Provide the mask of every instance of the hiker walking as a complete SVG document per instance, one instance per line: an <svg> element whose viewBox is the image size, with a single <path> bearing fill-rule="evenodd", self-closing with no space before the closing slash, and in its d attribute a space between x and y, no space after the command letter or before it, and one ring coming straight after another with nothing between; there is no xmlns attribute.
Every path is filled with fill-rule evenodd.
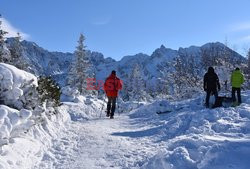
<svg viewBox="0 0 250 169"><path fill-rule="evenodd" d="M244 82L244 77L239 68L237 67L232 73L231 77L232 91L232 99L234 103L233 103L235 106L241 104L241 86ZM237 92L238 104L236 101L235 92Z"/></svg>
<svg viewBox="0 0 250 169"><path fill-rule="evenodd" d="M218 98L218 93L217 89L220 90L220 85L218 76L215 72L213 68L214 67L209 67L207 72L204 76L204 91L206 91L206 103L205 103L207 108L209 107L209 103L210 95L213 94L214 94L215 98L216 101Z"/></svg>
<svg viewBox="0 0 250 169"><path fill-rule="evenodd" d="M110 75L106 80L104 84L104 89L106 94L108 98L107 109L107 114L106 116L111 118L112 119L114 118L114 114L116 106L116 100L118 95L118 91L122 89L122 82L116 75L116 71L113 70Z"/></svg>

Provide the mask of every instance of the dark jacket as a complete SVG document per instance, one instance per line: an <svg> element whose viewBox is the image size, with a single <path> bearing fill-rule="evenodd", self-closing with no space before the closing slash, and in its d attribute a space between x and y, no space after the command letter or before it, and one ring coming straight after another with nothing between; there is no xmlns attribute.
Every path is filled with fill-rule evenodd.
<svg viewBox="0 0 250 169"><path fill-rule="evenodd" d="M107 96L110 97L117 97L118 95L118 90L121 90L122 88L122 82L115 74L111 74L106 80L104 85L104 89L106 93Z"/></svg>
<svg viewBox="0 0 250 169"><path fill-rule="evenodd" d="M208 71L204 76L204 90L207 91L212 91L217 90L217 87L219 91L220 90L220 86L219 79L216 73L215 73L213 68L211 67L209 67Z"/></svg>

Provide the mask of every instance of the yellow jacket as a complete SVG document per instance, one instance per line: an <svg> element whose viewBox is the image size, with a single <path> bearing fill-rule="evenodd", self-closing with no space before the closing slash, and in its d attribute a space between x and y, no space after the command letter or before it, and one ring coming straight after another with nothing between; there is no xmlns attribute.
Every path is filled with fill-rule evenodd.
<svg viewBox="0 0 250 169"><path fill-rule="evenodd" d="M242 73L241 74L240 70L237 70L233 71L233 72L231 76L231 81L232 87L238 88L242 87L241 86L244 82L244 77Z"/></svg>

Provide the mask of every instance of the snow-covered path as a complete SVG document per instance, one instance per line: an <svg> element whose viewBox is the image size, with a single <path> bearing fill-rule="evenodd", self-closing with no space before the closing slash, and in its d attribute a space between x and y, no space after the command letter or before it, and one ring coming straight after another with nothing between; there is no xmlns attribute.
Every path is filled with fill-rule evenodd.
<svg viewBox="0 0 250 169"><path fill-rule="evenodd" d="M146 104L139 107L120 116L116 115L115 119L111 120L105 117L95 119L97 115L93 116L94 110L95 105L81 107L77 104L67 103L67 112L71 113L72 120L66 125L66 129L61 133L59 138L52 140L51 148L43 154L41 163L36 165L33 169L93 169L100 168L135 169L139 168L146 169L156 169L160 168L169 169L177 169L181 168L192 169L205 169L216 168L245 169L249 166L250 144L250 91L243 94L244 103L237 107L209 109L204 109L202 102L202 97L174 103L170 103L166 101L157 101L151 104ZM173 110L169 113L158 115L155 111L166 109Z"/></svg>
<svg viewBox="0 0 250 169"><path fill-rule="evenodd" d="M141 128L126 115L116 116L116 119L111 120L106 118L87 121L73 121L67 126L68 130L62 133L61 138L53 141L52 148L45 154L41 163L34 168L39 168L43 169L46 168L53 169L51 168L62 169L82 169L89 168L93 169L98 168L139 168L147 159L152 157L165 144L153 143L154 138L149 136L143 137L134 135L135 131L145 130L145 128Z"/></svg>

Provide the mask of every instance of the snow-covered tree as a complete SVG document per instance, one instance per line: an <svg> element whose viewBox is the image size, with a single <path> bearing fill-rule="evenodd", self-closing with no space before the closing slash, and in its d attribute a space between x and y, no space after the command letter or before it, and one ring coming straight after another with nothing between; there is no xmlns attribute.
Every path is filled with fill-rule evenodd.
<svg viewBox="0 0 250 169"><path fill-rule="evenodd" d="M132 71L129 77L128 83L129 89L128 91L130 96L135 99L137 100L141 100L145 98L145 93L146 95L145 88L145 83L142 77L140 70L140 66L137 64L136 63L133 67Z"/></svg>
<svg viewBox="0 0 250 169"><path fill-rule="evenodd" d="M156 87L157 95L161 95L161 97L169 95L169 90L171 83L170 85L171 81L171 77L169 77L170 72L169 68L171 64L171 62L167 62L162 64L158 66L157 65L158 69L159 73L160 71L160 76L157 78L156 83Z"/></svg>
<svg viewBox="0 0 250 169"><path fill-rule="evenodd" d="M204 68L206 68L210 66L217 66L223 64L221 63L221 59L220 55L221 57L220 48L219 50L218 46L212 45L211 44L209 48L202 48L201 51L201 64L202 64Z"/></svg>
<svg viewBox="0 0 250 169"><path fill-rule="evenodd" d="M5 32L3 31L1 27L2 22L0 19L0 62L3 62L3 57L4 43L4 36Z"/></svg>
<svg viewBox="0 0 250 169"><path fill-rule="evenodd" d="M7 49L6 46L4 36L8 33L2 29L2 28L1 13L0 15L0 62L6 62L8 60L9 56L8 57L9 53L5 50Z"/></svg>
<svg viewBox="0 0 250 169"><path fill-rule="evenodd" d="M87 79L89 76L89 70L90 62L86 55L86 46L84 46L84 42L85 38L83 34L80 34L79 41L78 39L78 44L76 48L75 55L75 60L71 63L67 80L68 85L69 85L73 88L77 88L81 94L86 94L87 92L86 87L87 89L87 82L86 84Z"/></svg>
<svg viewBox="0 0 250 169"><path fill-rule="evenodd" d="M247 64L247 70L249 80L250 78L250 50L249 48L247 55L247 59L248 63Z"/></svg>
<svg viewBox="0 0 250 169"><path fill-rule="evenodd" d="M231 60L232 52L228 47L228 42L227 37L224 43L225 46L224 47L222 59L223 57L223 64L226 68L231 69L232 68L231 65Z"/></svg>
<svg viewBox="0 0 250 169"><path fill-rule="evenodd" d="M156 82L156 91L158 96L165 96L169 94L169 90L168 92L169 88L168 79L158 78Z"/></svg>
<svg viewBox="0 0 250 169"><path fill-rule="evenodd" d="M174 65L175 71L173 71L172 76L171 74L174 84L174 88L176 95L181 97L185 95L187 94L185 93L192 93L190 92L194 90L192 89L197 89L201 88L201 75L200 64L196 59L195 61L195 56L187 54L188 53L181 53L178 58L175 59Z"/></svg>
<svg viewBox="0 0 250 169"><path fill-rule="evenodd" d="M155 98L156 96L156 86L151 80L151 79L147 81L146 80L145 86L146 90L145 88L147 95L148 93L148 96L152 97L150 98Z"/></svg>
<svg viewBox="0 0 250 169"><path fill-rule="evenodd" d="M14 65L15 66L20 69L25 70L27 71L28 69L28 64L25 58L24 57L24 53L23 48L21 44L21 37L20 33L17 33L17 36L14 38L12 43L9 48L11 54L11 58L10 63Z"/></svg>
<svg viewBox="0 0 250 169"><path fill-rule="evenodd" d="M40 77L38 81L38 86L37 90L39 94L39 98L41 103L46 103L47 107L48 106L56 107L60 105L60 98L61 94L59 85L50 77Z"/></svg>
<svg viewBox="0 0 250 169"><path fill-rule="evenodd" d="M175 71L175 73L174 71L172 75L174 82L175 86L176 94L180 94L183 90L182 89L185 82L183 78L184 76L185 71L182 63L180 58L177 58L174 65Z"/></svg>
<svg viewBox="0 0 250 169"><path fill-rule="evenodd" d="M205 68L206 68L210 66L209 56L208 55L208 51L205 49L201 49L201 63L204 69Z"/></svg>
<svg viewBox="0 0 250 169"><path fill-rule="evenodd" d="M129 81L128 74L124 74L123 77L123 87L121 92L121 96L124 101L128 101L129 99L130 84Z"/></svg>

